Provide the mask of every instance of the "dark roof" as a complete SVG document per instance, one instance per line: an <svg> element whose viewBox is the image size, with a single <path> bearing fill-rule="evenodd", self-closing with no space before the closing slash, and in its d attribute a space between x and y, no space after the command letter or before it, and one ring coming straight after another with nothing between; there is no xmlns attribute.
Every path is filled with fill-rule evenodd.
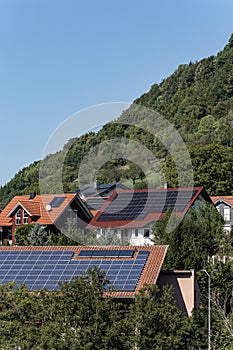
<svg viewBox="0 0 233 350"><path fill-rule="evenodd" d="M170 209L177 214L184 214L202 192L205 199L210 200L203 188L196 187L194 188L172 188L164 189L134 190L127 190L113 193L111 197L110 197L91 221L88 227L117 227L121 226L136 227L140 227L159 219L161 217Z"/></svg>
<svg viewBox="0 0 233 350"><path fill-rule="evenodd" d="M120 297L131 297L146 284L155 284L159 275L167 250L167 246L133 247L85 247L77 246L55 247L0 247L0 284L16 281L17 284L25 284L31 291L44 289L51 290L55 290L59 289L58 282L70 281L75 276L79 276L84 273L90 268L95 266L106 272L106 277L111 283L115 291L113 296Z"/></svg>
<svg viewBox="0 0 233 350"><path fill-rule="evenodd" d="M119 183L103 184L98 184L97 182L96 187L93 184L92 186L88 185L79 187L76 192L83 196L87 198L89 197L100 196L106 196L108 193L120 188L122 190L128 189L127 187Z"/></svg>
<svg viewBox="0 0 233 350"><path fill-rule="evenodd" d="M90 211L95 210L99 210L103 205L108 198L109 197L90 197L88 198L84 201L87 207Z"/></svg>

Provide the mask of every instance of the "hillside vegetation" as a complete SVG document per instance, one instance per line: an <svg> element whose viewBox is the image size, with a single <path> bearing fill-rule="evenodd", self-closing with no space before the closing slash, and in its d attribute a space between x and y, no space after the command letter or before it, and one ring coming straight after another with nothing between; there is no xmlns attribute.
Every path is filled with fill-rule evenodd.
<svg viewBox="0 0 233 350"><path fill-rule="evenodd" d="M233 183L232 179L233 167L233 159L232 155L233 139L233 34L227 45L217 55L205 58L198 62L179 65L173 74L159 84L154 84L149 91L135 100L133 105L140 105L152 110L157 111L174 125L184 140L188 148L192 161L194 173L194 184L204 186L210 195L233 195ZM167 182L172 186L177 186L179 182L178 176L174 162L166 147L142 127L137 127L123 123L125 116L129 117L133 110L131 107L121 115L117 123L112 122L107 124L97 133L89 133L68 142L61 151L47 157L43 162L43 193L48 192L53 193L60 192L61 188L57 187L60 163L63 158L62 179L63 190L67 192L75 190L79 185L78 179L79 167L85 155L92 149L105 141L116 138L120 138L128 140L135 140L153 152L163 168L157 169L151 182L145 181L145 174L137 165L123 158L110 160L99 169L97 175L99 182L111 182L125 179L135 187L155 187L161 185L161 179L164 175ZM1 208L15 195L26 194L32 191L40 192L39 179L39 173L41 162L35 162L19 171L5 186L0 188ZM101 152L110 152L109 146Z"/></svg>

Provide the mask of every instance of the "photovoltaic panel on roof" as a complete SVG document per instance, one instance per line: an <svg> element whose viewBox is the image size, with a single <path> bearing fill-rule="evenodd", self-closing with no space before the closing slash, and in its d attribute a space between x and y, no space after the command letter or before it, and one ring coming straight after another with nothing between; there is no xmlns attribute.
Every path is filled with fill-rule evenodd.
<svg viewBox="0 0 233 350"><path fill-rule="evenodd" d="M79 257L91 257L92 255L92 250L83 250L79 253Z"/></svg>
<svg viewBox="0 0 233 350"><path fill-rule="evenodd" d="M62 196L64 197L54 197L50 203L49 204L52 208L56 208L60 207L60 206L64 201L66 197Z"/></svg>
<svg viewBox="0 0 233 350"><path fill-rule="evenodd" d="M172 210L177 209L175 210L179 212L183 212L186 207L197 190L171 190L167 191L160 191L130 192L119 192L108 205L105 210L98 218L97 221L122 221L143 220L148 213L163 213L167 212L169 208Z"/></svg>
<svg viewBox="0 0 233 350"><path fill-rule="evenodd" d="M120 250L119 253L119 257L132 257L134 253L134 250Z"/></svg>
<svg viewBox="0 0 233 350"><path fill-rule="evenodd" d="M38 290L44 288L51 290L57 290L59 282L70 281L75 276L79 276L85 273L91 268L95 266L106 272L106 277L111 283L114 289L128 291L134 291L144 268L149 252L147 251L140 252L136 255L136 259L132 259L135 250L123 250L113 249L97 250L83 250L79 253L86 252L93 252L96 258L86 255L85 259L75 260L71 260L74 251L67 251L63 250L47 252L43 251L24 251L23 257L28 260L19 263L16 257L19 257L21 252L13 251L9 251L8 254L0 254L0 264L2 267L0 270L0 282L3 283L14 281L19 284L25 284L31 290ZM49 254L52 258L56 257L56 259L42 259L43 256L47 258ZM61 258L66 256L66 260ZM7 261L11 261L10 265ZM105 255L100 257L100 254ZM129 259L124 261L124 258Z"/></svg>
<svg viewBox="0 0 233 350"><path fill-rule="evenodd" d="M91 258L98 257L117 257L132 257L134 253L134 250L113 250L110 249L106 250L81 250L79 254L79 257L93 257Z"/></svg>

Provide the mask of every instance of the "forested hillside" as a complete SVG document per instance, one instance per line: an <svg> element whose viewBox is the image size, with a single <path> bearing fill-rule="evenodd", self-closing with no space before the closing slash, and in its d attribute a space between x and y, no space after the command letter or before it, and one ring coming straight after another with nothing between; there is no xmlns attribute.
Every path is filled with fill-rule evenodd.
<svg viewBox="0 0 233 350"><path fill-rule="evenodd" d="M233 195L233 183L232 179L233 167L233 70L233 34L228 43L218 55L205 58L198 62L183 64L178 67L173 74L159 84L154 84L149 91L134 101L136 105L141 105L159 112L176 127L186 143L192 159L194 174L194 184L204 186L210 195ZM106 140L116 138L124 138L138 141L153 152L160 161L163 167L162 172L166 177L166 181L173 186L178 186L177 172L172 158L164 147L156 140L154 136L148 133L142 128L112 122L106 125L97 133L89 133L67 143L61 151L47 157L44 175L49 191L55 193L57 189L55 184L51 182L51 173L62 158L64 151L66 155L62 173L64 191L73 191L79 186L78 179L79 166L83 158L91 148ZM98 172L98 181L103 182L109 182L118 181L122 178L127 179L135 187L156 186L158 182L146 183L141 169L125 159L114 159L105 164ZM40 162L36 162L18 172L13 179L4 186L0 188L1 208L16 194L25 194L35 190L39 194L39 174ZM120 115L119 121L124 120Z"/></svg>

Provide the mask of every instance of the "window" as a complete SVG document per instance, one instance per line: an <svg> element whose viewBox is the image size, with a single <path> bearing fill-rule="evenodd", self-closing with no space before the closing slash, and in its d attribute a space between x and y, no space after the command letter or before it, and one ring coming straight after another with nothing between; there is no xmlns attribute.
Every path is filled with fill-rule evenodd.
<svg viewBox="0 0 233 350"><path fill-rule="evenodd" d="M121 241L123 244L129 241L130 237L129 232L128 233L127 229L121 229Z"/></svg>
<svg viewBox="0 0 233 350"><path fill-rule="evenodd" d="M135 237L138 237L138 229L135 229Z"/></svg>
<svg viewBox="0 0 233 350"><path fill-rule="evenodd" d="M12 233L11 229L8 229L7 233L8 235L8 240L9 244L12 244Z"/></svg>
<svg viewBox="0 0 233 350"><path fill-rule="evenodd" d="M150 230L148 229L144 229L144 237L149 238L150 234Z"/></svg>
<svg viewBox="0 0 233 350"><path fill-rule="evenodd" d="M230 207L225 206L224 209L224 220L226 221L230 221Z"/></svg>
<svg viewBox="0 0 233 350"><path fill-rule="evenodd" d="M16 212L15 219L15 223L16 225L20 225L21 213L20 209Z"/></svg>
<svg viewBox="0 0 233 350"><path fill-rule="evenodd" d="M28 214L24 209L23 214L23 224L28 224Z"/></svg>

